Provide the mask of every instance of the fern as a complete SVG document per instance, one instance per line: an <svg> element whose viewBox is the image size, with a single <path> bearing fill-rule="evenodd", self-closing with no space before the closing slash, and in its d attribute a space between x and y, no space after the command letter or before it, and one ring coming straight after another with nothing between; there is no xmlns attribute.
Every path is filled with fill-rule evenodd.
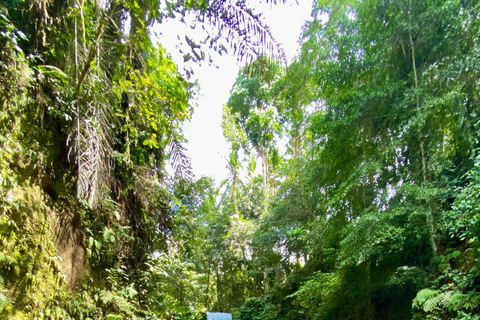
<svg viewBox="0 0 480 320"><path fill-rule="evenodd" d="M114 304L118 309L122 313L128 315L130 319L136 319L134 312L138 311L134 304L127 299L121 295L121 292L102 290L99 295L100 299L104 305L110 304ZM116 319L117 315L110 314L111 317L114 317L111 319Z"/></svg>
<svg viewBox="0 0 480 320"><path fill-rule="evenodd" d="M456 291L451 290L449 291L445 291L441 296L440 304L443 308L447 308L450 304L450 300L452 296L456 293L458 292Z"/></svg>
<svg viewBox="0 0 480 320"><path fill-rule="evenodd" d="M115 303L120 310L134 319L135 319L134 311L136 311L136 309L134 305L126 299L123 297L119 295L115 295Z"/></svg>
<svg viewBox="0 0 480 320"><path fill-rule="evenodd" d="M450 298L449 303L449 308L450 308L457 311L461 309L462 305L462 301L465 299L465 295L459 292L455 292Z"/></svg>
<svg viewBox="0 0 480 320"><path fill-rule="evenodd" d="M440 291L427 288L419 291L413 301L412 306L414 308L422 308L422 310L426 302L439 294L439 292Z"/></svg>
<svg viewBox="0 0 480 320"><path fill-rule="evenodd" d="M427 313L431 313L438 308L443 310L447 309L452 310L458 310L464 308L469 309L473 309L472 306L476 307L479 304L474 302L467 306L467 302L461 302L466 296L460 292L453 290L444 291L428 289L428 288L422 290L418 292L412 304L412 307L421 309ZM468 300L471 301L472 299Z"/></svg>
<svg viewBox="0 0 480 320"><path fill-rule="evenodd" d="M480 295L476 294L469 299L463 303L462 308L464 309L473 310L477 308L478 308L479 304L479 296Z"/></svg>
<svg viewBox="0 0 480 320"><path fill-rule="evenodd" d="M423 310L426 312L432 312L436 308L438 304L440 299L440 295L436 295L426 300L422 306Z"/></svg>
<svg viewBox="0 0 480 320"><path fill-rule="evenodd" d="M114 294L110 291L102 290L99 296L101 300L104 304L108 304L112 302L113 302L114 298Z"/></svg>
<svg viewBox="0 0 480 320"><path fill-rule="evenodd" d="M440 308L444 308L448 306L450 298L453 294L455 292L451 291L446 291L444 292L438 292L438 294L434 295L430 298L425 301L423 305L423 310L426 312L431 312L436 309L435 308L439 307Z"/></svg>

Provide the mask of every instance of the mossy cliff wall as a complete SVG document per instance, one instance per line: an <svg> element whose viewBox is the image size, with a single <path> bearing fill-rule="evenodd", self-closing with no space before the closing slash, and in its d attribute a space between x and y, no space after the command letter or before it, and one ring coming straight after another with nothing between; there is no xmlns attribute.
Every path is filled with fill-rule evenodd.
<svg viewBox="0 0 480 320"><path fill-rule="evenodd" d="M11 319L39 319L50 316L60 317L64 311L59 307L65 297L75 292L75 287L88 270L88 263L84 253L83 240L79 218L81 207L71 195L69 200L68 194L73 190L64 185L62 191L56 194L56 202L47 191L52 184L46 186L44 182L46 178L34 167L41 167L43 163L28 156L28 152L10 137L4 141L0 155L0 266L2 311L0 318Z"/></svg>

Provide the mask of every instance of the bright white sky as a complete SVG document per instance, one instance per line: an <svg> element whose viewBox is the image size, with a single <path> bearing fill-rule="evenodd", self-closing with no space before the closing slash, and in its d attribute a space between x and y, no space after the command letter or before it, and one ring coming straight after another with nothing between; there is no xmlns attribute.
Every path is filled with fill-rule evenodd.
<svg viewBox="0 0 480 320"><path fill-rule="evenodd" d="M210 66L206 62L200 66L194 66L194 79L198 79L200 86L200 95L191 121L184 126L184 133L189 142L186 147L188 155L191 159L193 171L196 177L207 176L214 178L216 185L228 177L227 163L226 159L229 153L229 148L224 138L221 126L222 116L222 108L229 98L231 89L233 85L240 66L237 65L236 58L231 55L220 56L213 54L214 62L218 67ZM304 21L309 19L311 10L311 0L298 0L298 4L291 0L284 5L273 5L265 4L257 5L257 12L263 12L263 17L266 23L270 28L273 36L283 47L289 62L296 55L298 47L298 41ZM183 39L183 34L186 30L191 35L192 30L178 22L173 20L161 25L159 31L163 34L159 37L160 42L171 54L173 59L182 71L183 59L176 48L178 42L177 35L181 34L180 38Z"/></svg>

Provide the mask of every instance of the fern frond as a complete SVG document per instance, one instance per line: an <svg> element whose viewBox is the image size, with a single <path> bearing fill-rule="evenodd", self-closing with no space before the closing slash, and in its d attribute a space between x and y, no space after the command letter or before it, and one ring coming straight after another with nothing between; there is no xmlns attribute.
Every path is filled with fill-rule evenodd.
<svg viewBox="0 0 480 320"><path fill-rule="evenodd" d="M110 291L104 290L102 290L99 295L99 296L101 300L104 304L108 304L112 302L113 302L114 298L114 294Z"/></svg>
<svg viewBox="0 0 480 320"><path fill-rule="evenodd" d="M454 293L456 293L455 291L449 290L451 291L446 291L439 295L439 307L440 305L443 309L444 308L448 307L450 300Z"/></svg>
<svg viewBox="0 0 480 320"><path fill-rule="evenodd" d="M449 308L455 310L460 310L461 308L462 302L465 297L466 296L462 293L460 292L456 292L450 297L449 304Z"/></svg>
<svg viewBox="0 0 480 320"><path fill-rule="evenodd" d="M478 308L479 304L480 296L477 294L474 295L462 304L462 309L473 310L477 308Z"/></svg>
<svg viewBox="0 0 480 320"><path fill-rule="evenodd" d="M138 310L133 303L133 302L128 301L125 297L119 295L115 295L115 303L121 312L128 316L128 319L132 319L133 320L137 319L136 315L135 314Z"/></svg>
<svg viewBox="0 0 480 320"><path fill-rule="evenodd" d="M421 308L423 309L424 304L429 300L438 295L439 291L427 288L419 291L413 301L412 306L414 308Z"/></svg>
<svg viewBox="0 0 480 320"><path fill-rule="evenodd" d="M438 305L438 304L441 299L441 294L434 296L431 298L426 300L422 306L424 311L426 312L430 312L434 310Z"/></svg>
<svg viewBox="0 0 480 320"><path fill-rule="evenodd" d="M135 309L131 302L130 302L123 297L119 295L115 295L114 297L115 303L120 310L130 315L133 314L131 309Z"/></svg>
<svg viewBox="0 0 480 320"><path fill-rule="evenodd" d="M458 294L462 295L457 291L452 290L444 291L435 290L429 289L423 289L417 293L417 295L413 302L412 307L416 307L422 309L426 312L431 312L438 308L444 309L446 308L450 308L454 302L452 302L453 298L457 299L459 298Z"/></svg>

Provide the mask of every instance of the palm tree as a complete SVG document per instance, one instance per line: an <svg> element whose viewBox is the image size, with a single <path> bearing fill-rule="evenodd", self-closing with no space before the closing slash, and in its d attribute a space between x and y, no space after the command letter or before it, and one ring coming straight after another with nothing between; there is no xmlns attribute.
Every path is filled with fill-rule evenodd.
<svg viewBox="0 0 480 320"><path fill-rule="evenodd" d="M126 139L125 156L130 160L130 144L133 140L128 128L139 124L129 123L131 116L128 111L130 104L138 98L134 97L138 84L134 82L148 69L148 49L153 47L148 32L150 26L178 15L183 16L188 12L196 14L198 23L208 24L214 27L219 35L211 39L210 44L223 38L228 42L239 61L252 61L259 53L284 59L283 50L277 45L268 28L257 14L242 1L187 1L167 2L165 6L157 0L127 1L100 1L77 0L75 3L73 75L75 92L75 117L69 138L70 152L78 167L77 197L86 201L93 209L97 206L111 185L111 155L114 149L114 135L122 126ZM154 132L149 137L144 139L152 149L157 149L154 158L164 159L166 150L176 153L172 155L184 172L188 169L181 145L183 139L176 120L168 119L165 121L153 121ZM117 90L125 87L125 83L131 83L130 92L123 91L120 100ZM121 47L123 54L111 55L111 47ZM119 119L117 110L120 103L123 110ZM164 103L163 108L173 108ZM198 49L197 45L191 45L192 49ZM150 164L153 171L156 165Z"/></svg>

